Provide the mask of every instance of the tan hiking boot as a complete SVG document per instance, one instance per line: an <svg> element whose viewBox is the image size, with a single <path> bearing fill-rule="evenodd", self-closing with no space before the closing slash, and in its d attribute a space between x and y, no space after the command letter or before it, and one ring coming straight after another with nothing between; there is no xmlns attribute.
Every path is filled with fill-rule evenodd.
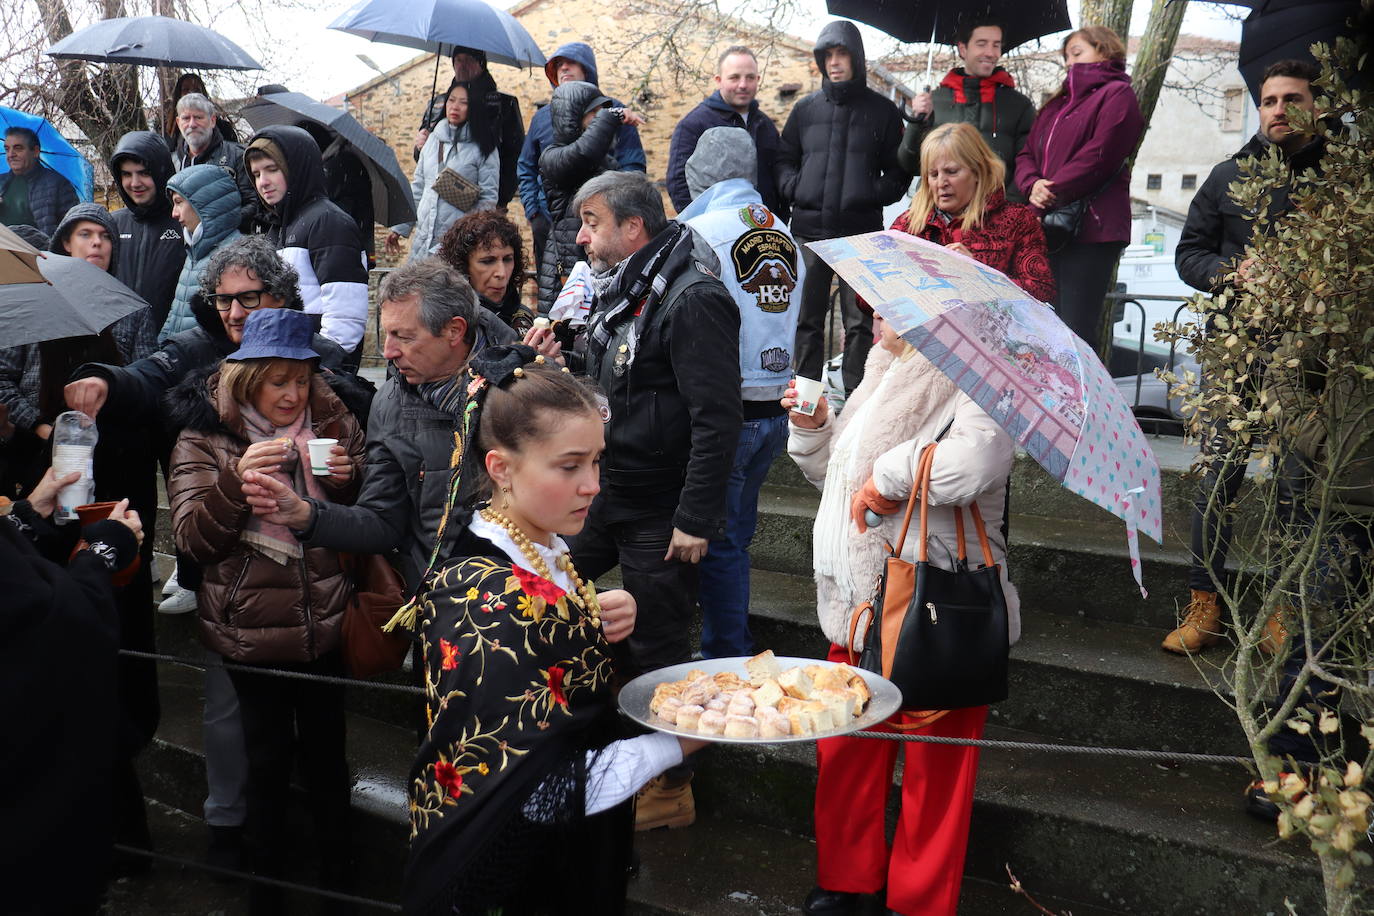
<svg viewBox="0 0 1374 916"><path fill-rule="evenodd" d="M1288 633L1284 621L1285 612L1280 609L1273 612L1266 621L1263 635L1258 644L1259 651L1267 655L1273 655L1282 650L1288 640Z"/></svg>
<svg viewBox="0 0 1374 916"><path fill-rule="evenodd" d="M650 830L662 827L674 828L690 826L695 820L695 809L690 780L673 787L666 787L663 775L650 781L636 796L636 831Z"/></svg>
<svg viewBox="0 0 1374 916"><path fill-rule="evenodd" d="M1216 593L1192 588L1190 601L1182 624L1166 636L1162 644L1162 649L1179 654L1188 654L1199 651L1217 642L1221 635L1220 617L1221 611Z"/></svg>

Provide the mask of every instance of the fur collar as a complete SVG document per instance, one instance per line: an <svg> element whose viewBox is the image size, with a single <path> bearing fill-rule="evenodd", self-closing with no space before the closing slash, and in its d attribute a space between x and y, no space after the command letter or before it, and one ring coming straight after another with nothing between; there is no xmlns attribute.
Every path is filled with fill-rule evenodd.
<svg viewBox="0 0 1374 916"><path fill-rule="evenodd" d="M845 483L851 493L857 491L871 474L874 463L884 452L915 437L916 433L938 419L940 413L950 409L958 388L945 374L916 350L902 360L876 344L870 351L862 382L846 404L846 408L837 419L833 437L837 440L850 419L857 414L859 407L870 398L886 374L892 373L884 399L873 406L865 426L863 441L858 444L853 477Z"/></svg>

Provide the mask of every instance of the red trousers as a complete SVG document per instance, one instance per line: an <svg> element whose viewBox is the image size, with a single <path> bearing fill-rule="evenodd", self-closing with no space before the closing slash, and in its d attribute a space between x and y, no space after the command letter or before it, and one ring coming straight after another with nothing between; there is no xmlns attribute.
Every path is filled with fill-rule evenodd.
<svg viewBox="0 0 1374 916"><path fill-rule="evenodd" d="M827 890L871 894L887 888L887 907L905 916L952 916L956 912L965 857L979 752L976 747L845 737L817 741L818 781L814 812L819 885ZM988 708L984 706L955 710L913 733L951 737L981 738ZM891 851L885 838L885 809L898 751L905 750L900 814ZM848 662L847 650L832 644L829 660Z"/></svg>

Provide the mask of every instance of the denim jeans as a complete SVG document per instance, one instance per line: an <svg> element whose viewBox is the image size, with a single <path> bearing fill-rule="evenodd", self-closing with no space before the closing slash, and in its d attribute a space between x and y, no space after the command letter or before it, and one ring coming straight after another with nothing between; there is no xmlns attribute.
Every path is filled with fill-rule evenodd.
<svg viewBox="0 0 1374 916"><path fill-rule="evenodd" d="M753 654L753 642L748 626L750 595L750 566L749 547L757 526L758 496L771 464L785 446L788 433L787 415L743 421L727 492L726 538L711 542L707 555L700 563L699 600L702 612L701 652L704 657L713 658Z"/></svg>

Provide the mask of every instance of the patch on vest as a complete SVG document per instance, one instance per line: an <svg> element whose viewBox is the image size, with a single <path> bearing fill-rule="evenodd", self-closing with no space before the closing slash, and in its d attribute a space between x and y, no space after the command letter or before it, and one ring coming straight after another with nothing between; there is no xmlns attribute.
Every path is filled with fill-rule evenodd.
<svg viewBox="0 0 1374 916"><path fill-rule="evenodd" d="M174 229L169 228L164 230L159 239L160 240L182 241L183 236Z"/></svg>
<svg viewBox="0 0 1374 916"><path fill-rule="evenodd" d="M746 226L753 228L767 229L774 225L775 217L767 207L760 203L751 203L739 211L739 216Z"/></svg>
<svg viewBox="0 0 1374 916"><path fill-rule="evenodd" d="M777 230L760 228L748 231L737 240L731 250L731 259L736 277L742 289L755 296L758 307L764 312L779 313L786 311L797 283L797 251L794 241L785 233Z"/></svg>
<svg viewBox="0 0 1374 916"><path fill-rule="evenodd" d="M761 369L770 372L781 372L787 370L791 364L791 359L789 351L782 347L768 348L761 352L760 357Z"/></svg>
<svg viewBox="0 0 1374 916"><path fill-rule="evenodd" d="M719 280L720 279L715 272L700 260L695 260L694 262L695 266L700 272L713 279Z"/></svg>

